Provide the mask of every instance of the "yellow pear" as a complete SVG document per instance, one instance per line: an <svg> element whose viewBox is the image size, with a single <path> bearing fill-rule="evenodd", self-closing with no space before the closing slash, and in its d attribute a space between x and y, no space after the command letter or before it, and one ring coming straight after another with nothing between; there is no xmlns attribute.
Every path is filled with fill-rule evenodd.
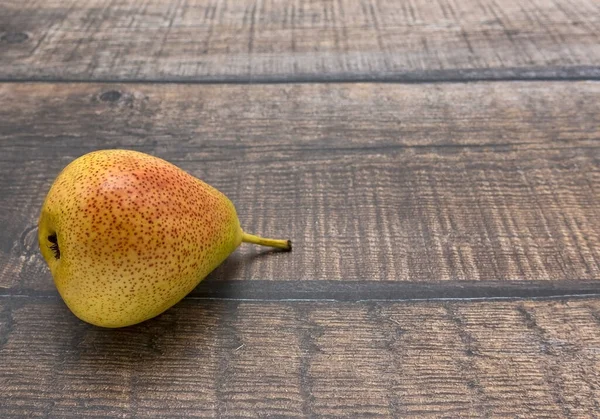
<svg viewBox="0 0 600 419"><path fill-rule="evenodd" d="M73 313L82 320L102 327L121 327L135 324L154 317L176 304L243 242L252 243L290 250L291 241L267 239L242 232L234 205L219 191L164 160L138 152L123 150L104 150L87 154L71 162L59 175L52 185L41 210L38 236L41 252L49 267L60 295Z"/></svg>

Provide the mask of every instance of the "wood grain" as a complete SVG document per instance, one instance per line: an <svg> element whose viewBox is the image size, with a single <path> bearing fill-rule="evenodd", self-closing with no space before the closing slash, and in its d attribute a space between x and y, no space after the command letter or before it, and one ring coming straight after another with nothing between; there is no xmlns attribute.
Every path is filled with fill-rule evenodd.
<svg viewBox="0 0 600 419"><path fill-rule="evenodd" d="M83 153L102 148L131 148L163 157L225 192L237 206L243 226L250 232L289 237L296 243L292 254L266 252L247 244L212 274L214 278L234 280L424 281L593 280L600 279L600 147L600 82L545 83L526 82L425 85L278 85L244 86L205 85L1 84L0 102L11 105L0 108L0 230L0 288L48 291L54 288L37 248L35 228L39 209L53 179L67 163Z"/></svg>
<svg viewBox="0 0 600 419"><path fill-rule="evenodd" d="M600 7L595 0L544 1L538 0L395 1L385 0L307 2L298 0L292 2L243 0L233 2L198 0L102 0L66 1L6 0L0 4L0 78L8 80L178 80L201 81L346 80L438 80L525 78L600 78Z"/></svg>
<svg viewBox="0 0 600 419"><path fill-rule="evenodd" d="M95 328L79 321L56 299L0 299L0 415L4 417L342 417L483 417L596 418L600 407L600 299L559 302L430 303L410 304L378 303L241 303L185 301L158 318L131 328L112 330Z"/></svg>

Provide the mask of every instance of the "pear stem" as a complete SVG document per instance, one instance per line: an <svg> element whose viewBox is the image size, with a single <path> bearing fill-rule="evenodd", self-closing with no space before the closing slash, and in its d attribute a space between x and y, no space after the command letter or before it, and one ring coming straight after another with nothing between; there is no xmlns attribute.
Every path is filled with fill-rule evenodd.
<svg viewBox="0 0 600 419"><path fill-rule="evenodd" d="M293 248L290 240L272 239L264 238L254 235L242 232L242 242L255 244L259 245L272 247L289 251Z"/></svg>

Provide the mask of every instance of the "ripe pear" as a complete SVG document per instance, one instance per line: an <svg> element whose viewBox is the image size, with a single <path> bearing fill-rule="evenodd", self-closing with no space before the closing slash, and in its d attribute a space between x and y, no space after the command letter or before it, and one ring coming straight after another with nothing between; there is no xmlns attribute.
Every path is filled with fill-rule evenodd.
<svg viewBox="0 0 600 419"><path fill-rule="evenodd" d="M246 233L241 229L234 205L224 194L166 161L140 152L121 150L104 150L87 154L71 162L58 176L51 187L42 208L38 226L38 236L41 252L48 265L59 293L72 312L83 321L99 326L115 328L136 324L158 315L178 302L223 261L243 242L252 243L290 250L291 241L267 239Z"/></svg>

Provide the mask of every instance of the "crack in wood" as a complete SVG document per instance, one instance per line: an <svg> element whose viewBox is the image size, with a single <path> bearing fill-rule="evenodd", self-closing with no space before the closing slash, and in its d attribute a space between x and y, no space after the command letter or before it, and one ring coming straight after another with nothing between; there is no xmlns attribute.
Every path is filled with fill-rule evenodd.
<svg viewBox="0 0 600 419"><path fill-rule="evenodd" d="M561 387L561 377L558 375L560 372L555 360L549 358L544 369L543 369L545 380L548 384L557 404L560 408L565 418L569 418L573 417L573 413L568 407L569 403L565 400ZM527 309L523 304L516 305L516 311L523 317L526 327L532 331L539 342L540 348L540 353L555 358L559 355L551 343L546 337L546 330L538 324L534 313Z"/></svg>
<svg viewBox="0 0 600 419"><path fill-rule="evenodd" d="M237 302L232 305L225 308L219 322L219 334L224 341L224 348L219 352L217 369L218 373L215 380L215 389L216 401L215 405L217 417L229 417L228 404L232 401L230 400L231 394L226 390L233 379L230 369L235 355L236 349L240 347L243 343L238 336L235 326L239 312Z"/></svg>
<svg viewBox="0 0 600 419"><path fill-rule="evenodd" d="M385 344L385 348L388 352L391 359L392 368L397 371L402 369L402 365L398 359L397 353L401 350L401 338L407 331L402 326L401 322L383 314L383 308L381 304L377 303L370 303L367 310L367 314L372 320L374 324L381 325L382 330L387 340ZM396 391L391 391L388 395L390 412L393 417L402 417L405 413L402 408L403 404L401 398ZM396 379L392 377L391 384L391 389L400 388L400 382Z"/></svg>
<svg viewBox="0 0 600 419"><path fill-rule="evenodd" d="M479 382L477 370L476 361L472 358L480 356L477 346L477 340L465 329L465 325L463 320L457 311L455 306L451 304L444 304L443 306L448 318L456 327L457 333L465 348L464 352L467 358L457 360L458 365L460 365L460 369L466 377L468 388L472 390L480 401L479 403L484 417L488 418L492 417L492 412L487 405L486 401L487 397L484 386Z"/></svg>
<svg viewBox="0 0 600 419"><path fill-rule="evenodd" d="M299 324L304 325L301 330L299 340L300 353L301 359L300 358L299 372L300 394L302 398L302 412L305 417L310 418L315 418L317 417L314 411L315 398L313 394L311 375L310 369L312 360L315 354L321 351L319 347L314 340L323 334L323 329L310 319L310 310L303 306L299 306L295 308L297 320Z"/></svg>

